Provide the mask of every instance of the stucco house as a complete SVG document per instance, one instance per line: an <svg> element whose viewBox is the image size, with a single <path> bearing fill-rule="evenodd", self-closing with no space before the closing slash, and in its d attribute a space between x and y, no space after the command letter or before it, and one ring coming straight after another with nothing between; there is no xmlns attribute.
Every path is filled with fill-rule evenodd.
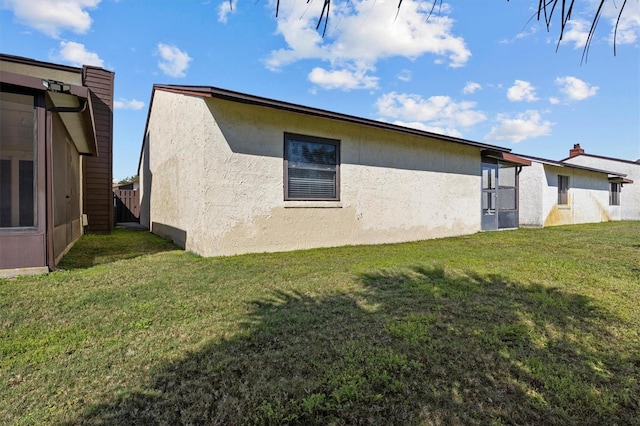
<svg viewBox="0 0 640 426"><path fill-rule="evenodd" d="M141 222L154 232L193 252L206 256L230 255L253 252L267 252L343 245L391 243L475 233L483 229L513 228L518 226L518 173L531 162L510 154L509 149L356 117L207 86L154 85L149 109L139 165Z"/></svg>
<svg viewBox="0 0 640 426"><path fill-rule="evenodd" d="M84 231L109 232L112 228L112 193L111 186L112 148L113 72L90 66L77 68L0 53L0 276L44 272L54 269L58 261Z"/></svg>
<svg viewBox="0 0 640 426"><path fill-rule="evenodd" d="M619 197L616 201L620 204L620 218L623 220L640 220L640 159L634 161L590 154L586 153L584 149L579 144L575 144L573 148L569 152L569 157L562 160L565 163L609 170L615 170L626 175L626 179L618 181L613 180L610 184L610 189L612 193L619 193ZM636 184L630 185L631 182Z"/></svg>
<svg viewBox="0 0 640 426"><path fill-rule="evenodd" d="M521 155L532 162L531 166L524 169L520 175L520 225L534 227L613 221L622 219L619 186L622 182L629 184L633 182L617 171L610 171L553 160ZM612 193L612 188L619 188Z"/></svg>

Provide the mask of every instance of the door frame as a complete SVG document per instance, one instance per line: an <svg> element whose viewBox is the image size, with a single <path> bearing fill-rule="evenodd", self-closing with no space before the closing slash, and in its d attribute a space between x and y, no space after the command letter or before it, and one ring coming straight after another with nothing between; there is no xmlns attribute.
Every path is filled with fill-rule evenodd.
<svg viewBox="0 0 640 426"><path fill-rule="evenodd" d="M481 201L480 205L481 213L481 230L496 230L499 228L497 203L498 191L499 168L499 164L487 162L483 160L481 164Z"/></svg>

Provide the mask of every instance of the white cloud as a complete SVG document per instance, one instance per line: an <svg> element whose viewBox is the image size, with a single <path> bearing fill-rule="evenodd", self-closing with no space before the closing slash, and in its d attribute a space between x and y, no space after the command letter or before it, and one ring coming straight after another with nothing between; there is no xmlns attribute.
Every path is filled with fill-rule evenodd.
<svg viewBox="0 0 640 426"><path fill-rule="evenodd" d="M575 18L568 21L562 39L560 42L562 44L574 43L574 49L579 49L584 48L585 44L586 44L591 23L585 20Z"/></svg>
<svg viewBox="0 0 640 426"><path fill-rule="evenodd" d="M411 81L413 77L411 71L407 69L403 69L397 76L398 80L405 82L407 82Z"/></svg>
<svg viewBox="0 0 640 426"><path fill-rule="evenodd" d="M467 83L463 89L463 93L466 94L471 94L477 91L478 90L482 89L482 87L479 83L473 82L467 82Z"/></svg>
<svg viewBox="0 0 640 426"><path fill-rule="evenodd" d="M87 10L94 9L97 7L101 0L4 0L1 7L11 10L19 22L37 30L53 38L58 38L60 34L63 30L69 30L76 33L83 34L89 30L92 24L92 20Z"/></svg>
<svg viewBox="0 0 640 426"><path fill-rule="evenodd" d="M104 67L104 63L102 59L100 59L97 53L88 51L83 44L70 41L61 41L59 45L59 51L52 55L54 60L62 61L74 66L80 67L84 65L91 65L100 67Z"/></svg>
<svg viewBox="0 0 640 426"><path fill-rule="evenodd" d="M218 21L222 23L227 23L229 15L235 13L236 11L237 2L233 1L229 2L228 0L221 3L218 8Z"/></svg>
<svg viewBox="0 0 640 426"><path fill-rule="evenodd" d="M635 0L630 0L626 5L618 23L618 16L620 13L618 6L621 6L622 2L605 2L603 13L604 18L608 20L611 26L611 31L609 40L612 44L614 40L614 34L616 23L618 24L617 32L615 40L616 45L633 44L640 38L640 8Z"/></svg>
<svg viewBox="0 0 640 426"><path fill-rule="evenodd" d="M114 101L114 108L117 109L125 109L138 110L142 109L145 105L145 103L141 101L134 99L129 100L121 98L119 99Z"/></svg>
<svg viewBox="0 0 640 426"><path fill-rule="evenodd" d="M375 103L380 115L408 122L423 122L426 126L443 128L468 127L487 119L485 114L475 110L476 102L456 102L447 96L435 96L425 99L418 95L391 93L380 96Z"/></svg>
<svg viewBox="0 0 640 426"><path fill-rule="evenodd" d="M157 47L158 48L158 52L162 59L158 64L159 68L167 75L173 77L186 77L186 71L189 67L189 63L192 59L188 54L175 46L159 43Z"/></svg>
<svg viewBox="0 0 640 426"><path fill-rule="evenodd" d="M534 110L530 110L523 113L519 113L514 118L507 114L499 114L497 117L498 125L493 127L488 135L484 139L489 142L506 141L517 143L527 139L548 135L551 133L551 129L554 123L543 120L539 112Z"/></svg>
<svg viewBox="0 0 640 426"><path fill-rule="evenodd" d="M397 120L392 123L392 124L424 131L438 134L443 135L448 135L454 137L462 138L463 134L456 129L452 128L441 127L435 126L428 126L421 122L405 122Z"/></svg>
<svg viewBox="0 0 640 426"><path fill-rule="evenodd" d="M535 89L530 82L519 80L515 80L514 85L507 90L507 97L510 101L514 102L518 102L522 101L531 102L538 100L535 94Z"/></svg>
<svg viewBox="0 0 640 426"><path fill-rule="evenodd" d="M374 69L378 60L393 57L402 57L414 59L430 53L437 59L443 59L451 67L463 66L467 62L471 55L462 37L453 34L453 20L446 14L450 11L446 5L442 5L440 16L432 16L426 19L432 5L429 1L404 0L399 14L396 20L397 3L393 1L379 1L374 4L365 0L333 0L329 24L325 38L316 29L317 19L320 15L323 2L294 2L286 12L281 11L281 15L277 22L277 33L282 35L288 47L272 51L266 59L265 64L268 69L275 71L295 62L306 59L316 59L327 62L331 65L330 69L367 70Z"/></svg>
<svg viewBox="0 0 640 426"><path fill-rule="evenodd" d="M366 75L366 70L357 70L352 71L345 69L328 71L319 67L315 67L310 73L308 77L311 82L325 89L341 89L346 91L354 89L374 89L378 87L378 78Z"/></svg>
<svg viewBox="0 0 640 426"><path fill-rule="evenodd" d="M597 86L592 86L578 78L570 76L560 77L556 78L555 83L561 87L560 90L570 101L580 101L596 95L596 94L599 89Z"/></svg>
<svg viewBox="0 0 640 426"><path fill-rule="evenodd" d="M525 38L530 37L538 33L540 26L540 24L534 20L530 20L527 24L525 28L524 28L517 34L513 38L509 39L503 39L498 42L501 44L510 44L515 42L520 39L524 39Z"/></svg>
<svg viewBox="0 0 640 426"><path fill-rule="evenodd" d="M553 105L559 104L562 101L559 98L555 97L549 97L549 102Z"/></svg>
<svg viewBox="0 0 640 426"><path fill-rule="evenodd" d="M593 37L597 37L600 31L607 30L602 26L609 25L609 31L608 39L610 43L614 43L614 34L616 45L633 44L640 38L640 7L637 6L637 0L631 0L627 2L621 15L620 14L620 8L624 2L605 1L601 13L601 17ZM592 23L591 19L600 5L600 1L591 1L584 2L585 9L580 11L590 18L588 19L573 18L567 22L567 26L565 30L561 44L573 43L575 49L579 49L585 46ZM619 14L621 19L618 21ZM615 33L616 29L617 24L617 33Z"/></svg>

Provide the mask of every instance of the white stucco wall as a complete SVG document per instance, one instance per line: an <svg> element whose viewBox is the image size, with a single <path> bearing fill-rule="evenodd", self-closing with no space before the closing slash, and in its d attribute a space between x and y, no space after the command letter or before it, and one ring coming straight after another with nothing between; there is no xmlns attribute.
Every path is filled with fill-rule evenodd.
<svg viewBox="0 0 640 426"><path fill-rule="evenodd" d="M474 233L480 230L480 153L478 148L412 136L309 116L215 99L206 99L156 90L154 97L141 164L141 221L155 232L173 239L187 249L206 256L228 255L252 252L277 251L341 245L389 243ZM341 140L340 202L284 202L283 165L284 132Z"/></svg>
<svg viewBox="0 0 640 426"><path fill-rule="evenodd" d="M607 174L588 171L567 167L562 167L533 161L531 167L524 167L520 175L520 226L548 226L587 223L600 222L619 219L619 207L608 205L609 199L609 186ZM569 182L568 201L567 205L558 205L558 175L569 176Z"/></svg>
<svg viewBox="0 0 640 426"><path fill-rule="evenodd" d="M519 225L526 227L543 226L544 220L544 211L549 211L544 205L544 191L548 185L547 184L543 165L541 163L533 162L530 166L523 167L519 177Z"/></svg>
<svg viewBox="0 0 640 426"><path fill-rule="evenodd" d="M624 184L621 191L620 198L620 220L640 220L640 164L623 161L617 161L614 159L605 159L584 155L580 155L566 160L567 164L568 163L610 171L619 173L626 174L628 178L635 182L632 184Z"/></svg>

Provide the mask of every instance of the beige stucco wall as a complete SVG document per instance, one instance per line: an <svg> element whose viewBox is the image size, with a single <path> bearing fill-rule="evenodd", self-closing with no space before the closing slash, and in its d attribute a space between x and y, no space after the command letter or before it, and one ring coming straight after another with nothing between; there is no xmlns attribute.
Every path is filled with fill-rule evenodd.
<svg viewBox="0 0 640 426"><path fill-rule="evenodd" d="M621 161L616 161L613 159L603 159L581 155L565 160L568 163L610 171L619 173L626 174L628 178L635 182L632 184L624 184L621 191L620 198L620 220L640 220L640 164Z"/></svg>
<svg viewBox="0 0 640 426"><path fill-rule="evenodd" d="M0 61L0 70L3 71L26 75L47 80L53 80L81 86L82 84L82 71L73 72L52 68L47 68L38 66L7 61Z"/></svg>
<svg viewBox="0 0 640 426"><path fill-rule="evenodd" d="M21 74L44 79L49 80L61 81L68 84L74 84L78 86L82 86L82 73L79 69L78 72L73 72L52 68L47 68L31 65L7 61L0 61L0 70L10 72L17 74Z"/></svg>
<svg viewBox="0 0 640 426"><path fill-rule="evenodd" d="M520 175L520 226L548 226L600 222L612 220L619 220L620 215L618 206L609 206L609 186L606 174L581 170L569 167L561 167L533 161L531 166L524 167ZM558 191L558 175L569 176L568 205L557 205Z"/></svg>
<svg viewBox="0 0 640 426"><path fill-rule="evenodd" d="M293 113L221 100L174 94L157 90L154 96L141 163L141 221L155 232L173 239L187 249L206 256L227 255L251 252L277 251L341 245L390 243L473 233L480 230L480 151L473 147L421 138ZM284 131L341 140L340 202L285 202L283 190L283 161Z"/></svg>

